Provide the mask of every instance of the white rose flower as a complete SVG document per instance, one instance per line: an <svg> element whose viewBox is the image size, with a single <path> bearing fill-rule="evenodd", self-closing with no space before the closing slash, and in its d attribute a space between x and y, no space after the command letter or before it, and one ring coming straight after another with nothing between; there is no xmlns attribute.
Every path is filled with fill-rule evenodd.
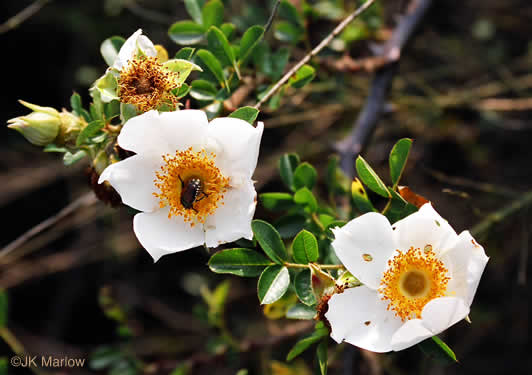
<svg viewBox="0 0 532 375"><path fill-rule="evenodd" d="M120 71L128 66L129 62L139 55L150 57L157 57L157 52L155 46L149 38L142 34L142 30L139 29L127 39L122 46L112 66L116 70Z"/></svg>
<svg viewBox="0 0 532 375"><path fill-rule="evenodd" d="M331 327L331 337L339 343L345 341L362 348L376 352L398 351L407 348L443 331L467 316L482 273L488 260L482 247L474 240L469 232L464 230L459 236L443 218L427 203L417 212L391 225L383 215L376 213L365 214L334 230L335 239L332 244L339 258L348 270L365 285L348 289L331 297L326 315Z"/></svg>
<svg viewBox="0 0 532 375"><path fill-rule="evenodd" d="M117 190L125 204L143 212L136 215L133 222L135 235L156 262L161 256L205 244L210 247L242 238L252 239L251 221L256 207L256 192L251 178L256 166L263 126L260 121L256 128L242 120L234 118L217 118L209 123L204 112L199 110L182 110L173 112L150 111L129 120L124 126L118 138L119 147L135 152L134 156L108 166L101 174L99 184L106 180Z"/></svg>

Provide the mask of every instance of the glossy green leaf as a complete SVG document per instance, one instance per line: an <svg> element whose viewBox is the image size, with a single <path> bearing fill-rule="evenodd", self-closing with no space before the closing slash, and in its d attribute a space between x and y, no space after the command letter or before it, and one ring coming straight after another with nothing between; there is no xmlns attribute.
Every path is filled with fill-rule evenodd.
<svg viewBox="0 0 532 375"><path fill-rule="evenodd" d="M282 0L280 4L279 11L279 17L283 18L300 27L303 27L303 18L299 13L297 9L293 4L286 0Z"/></svg>
<svg viewBox="0 0 532 375"><path fill-rule="evenodd" d="M370 200L365 190L363 185L358 178L355 178L351 184L351 198L358 210L362 213L373 212L377 212Z"/></svg>
<svg viewBox="0 0 532 375"><path fill-rule="evenodd" d="M358 156L356 163L356 169L359 177L362 182L370 189L376 193L386 198L390 198L390 194L386 186L377 174L369 165L363 158L362 156Z"/></svg>
<svg viewBox="0 0 532 375"><path fill-rule="evenodd" d="M295 291L300 301L306 305L311 306L317 303L316 299L312 290L311 281L311 273L309 269L305 269L296 275L294 282Z"/></svg>
<svg viewBox="0 0 532 375"><path fill-rule="evenodd" d="M425 340L418 344L418 345L421 350L425 355L441 364L446 365L452 364L458 362L457 358L455 354L451 348L437 336L433 336L432 338Z"/></svg>
<svg viewBox="0 0 532 375"><path fill-rule="evenodd" d="M316 326L316 328L314 332L297 342L287 355L286 360L291 361L305 351L312 345L320 341L325 337L329 335L329 331L320 321Z"/></svg>
<svg viewBox="0 0 532 375"><path fill-rule="evenodd" d="M254 250L242 248L235 248L220 251L213 255L208 262L209 267L214 273L229 274L246 277L254 277L260 275L264 268L273 264L269 259Z"/></svg>
<svg viewBox="0 0 532 375"><path fill-rule="evenodd" d="M8 297L6 292L4 289L0 289L0 328L6 326L8 321Z"/></svg>
<svg viewBox="0 0 532 375"><path fill-rule="evenodd" d="M279 165L279 169L281 178L284 183L290 190L295 191L294 182L294 174L295 170L300 162L298 154L285 154L280 158Z"/></svg>
<svg viewBox="0 0 532 375"><path fill-rule="evenodd" d="M82 104L81 97L78 93L74 92L70 98L70 102L73 114L79 117L80 117L83 109Z"/></svg>
<svg viewBox="0 0 532 375"><path fill-rule="evenodd" d="M214 100L216 96L217 91L215 86L211 82L204 80L196 80L191 82L191 90L190 95L194 98L198 100Z"/></svg>
<svg viewBox="0 0 532 375"><path fill-rule="evenodd" d="M118 53L125 42L125 39L119 36L113 36L103 41L100 47L100 51L103 58L108 66L112 66L118 56Z"/></svg>
<svg viewBox="0 0 532 375"><path fill-rule="evenodd" d="M79 150L73 154L70 152L66 152L63 157L63 161L64 165L69 166L74 164L84 158L87 154L84 150Z"/></svg>
<svg viewBox="0 0 532 375"><path fill-rule="evenodd" d="M391 223L394 223L419 210L413 205L404 200L399 194L390 188L389 191L392 198L389 205L387 209L384 213Z"/></svg>
<svg viewBox="0 0 532 375"><path fill-rule="evenodd" d="M127 122L130 118L134 117L138 114L137 109L133 105L125 103L121 103L120 106L120 116L122 123L123 123Z"/></svg>
<svg viewBox="0 0 532 375"><path fill-rule="evenodd" d="M255 48L259 43L262 39L265 31L263 27L258 25L254 25L246 30L241 39L240 44L239 58L238 59L240 65L244 64L248 59L251 55Z"/></svg>
<svg viewBox="0 0 532 375"><path fill-rule="evenodd" d="M316 237L310 232L306 230L302 230L295 238L292 245L293 255L294 259L297 263L306 264L317 261L319 256L318 245Z"/></svg>
<svg viewBox="0 0 532 375"><path fill-rule="evenodd" d="M297 190L303 187L306 187L311 190L314 186L317 180L317 172L315 168L311 164L304 162L297 166L294 172L294 186Z"/></svg>
<svg viewBox="0 0 532 375"><path fill-rule="evenodd" d="M222 66L220 62L210 51L201 49L197 53L197 55L202 61L222 86L228 87L224 74Z"/></svg>
<svg viewBox="0 0 532 375"><path fill-rule="evenodd" d="M118 82L115 76L112 72L108 71L108 72L97 80L95 82L91 89L91 93L94 98L96 93L99 93L101 99L106 102L119 99L117 92L118 90Z"/></svg>
<svg viewBox="0 0 532 375"><path fill-rule="evenodd" d="M328 365L327 360L328 362L328 351L327 338L325 338L318 344L316 354L318 365L319 370L321 375L326 375L327 373Z"/></svg>
<svg viewBox="0 0 532 375"><path fill-rule="evenodd" d="M91 138L97 135L105 125L105 122L102 120L97 120L90 122L79 134L76 140L76 146L80 146L85 143Z"/></svg>
<svg viewBox="0 0 532 375"><path fill-rule="evenodd" d="M189 45L196 44L202 41L204 37L205 29L204 27L192 21L187 20L185 21L178 21L169 27L168 34L171 39L178 44L185 45Z"/></svg>
<svg viewBox="0 0 532 375"><path fill-rule="evenodd" d="M389 160L390 174L392 183L395 189L400 179L405 167L410 151L412 143L412 139L404 138L396 143L392 149L390 153Z"/></svg>
<svg viewBox="0 0 532 375"><path fill-rule="evenodd" d="M236 30L236 26L232 23L223 23L220 27L220 29L224 34L228 41L230 41L234 38Z"/></svg>
<svg viewBox="0 0 532 375"><path fill-rule="evenodd" d="M189 47L183 47L176 53L175 58L176 59L186 60L190 60L195 50L195 48Z"/></svg>
<svg viewBox="0 0 532 375"><path fill-rule="evenodd" d="M281 265L270 265L262 273L259 279L257 292L258 292L259 301L263 304L270 304L281 298L286 292L290 283L290 276L287 268Z"/></svg>
<svg viewBox="0 0 532 375"><path fill-rule="evenodd" d="M308 189L308 188L304 187L295 192L294 196L294 200L297 204L302 205L303 205L312 213L316 212L318 208L318 204L316 199L312 192Z"/></svg>
<svg viewBox="0 0 532 375"><path fill-rule="evenodd" d="M260 200L262 205L268 210L273 211L283 211L295 206L293 199L293 195L289 193L275 192L270 193L263 193L259 195Z"/></svg>
<svg viewBox="0 0 532 375"><path fill-rule="evenodd" d="M189 14L194 21L199 24L203 24L203 19L202 14L201 5L199 0L184 0L186 9Z"/></svg>
<svg viewBox="0 0 532 375"><path fill-rule="evenodd" d="M281 264L289 258L284 244L281 239L280 235L272 225L262 220L253 220L251 226L255 237L264 251L268 256L271 259L275 262Z"/></svg>
<svg viewBox="0 0 532 375"><path fill-rule="evenodd" d="M275 24L274 31L274 35L277 39L281 41L295 44L299 42L303 38L304 34L304 29L287 21L280 21Z"/></svg>
<svg viewBox="0 0 532 375"><path fill-rule="evenodd" d="M300 214L294 214L290 215L285 215L281 217L273 223L274 226L278 231L282 239L287 239L292 238L303 229L306 223L307 219L306 217Z"/></svg>
<svg viewBox="0 0 532 375"><path fill-rule="evenodd" d="M237 69L235 57L232 49L224 33L220 29L215 26L211 26L207 33L208 49L216 56L223 66L233 66Z"/></svg>
<svg viewBox="0 0 532 375"><path fill-rule="evenodd" d="M286 316L287 319L308 320L313 320L316 315L316 311L314 307L311 307L301 303L297 303L287 311Z"/></svg>
<svg viewBox="0 0 532 375"><path fill-rule="evenodd" d="M253 107L249 106L247 106L239 108L230 114L229 117L238 118L248 122L249 123L253 125L258 115L259 111L259 110Z"/></svg>
<svg viewBox="0 0 532 375"><path fill-rule="evenodd" d="M315 70L312 66L304 64L301 68L300 67L294 76L290 78L288 82L292 87L296 88L300 88L304 86L313 80L315 76Z"/></svg>
<svg viewBox="0 0 532 375"><path fill-rule="evenodd" d="M224 12L224 7L223 3L219 0L210 0L203 6L202 11L203 24L207 30L211 26L218 26L222 25Z"/></svg>
<svg viewBox="0 0 532 375"><path fill-rule="evenodd" d="M175 90L174 95L179 99L186 96L189 92L190 92L191 88L188 84L184 83L179 87L179 88Z"/></svg>
<svg viewBox="0 0 532 375"><path fill-rule="evenodd" d="M177 85L178 86L184 83L192 71L202 71L201 67L187 60L181 59L173 59L165 62L163 66L172 72L177 73L178 77L172 81Z"/></svg>

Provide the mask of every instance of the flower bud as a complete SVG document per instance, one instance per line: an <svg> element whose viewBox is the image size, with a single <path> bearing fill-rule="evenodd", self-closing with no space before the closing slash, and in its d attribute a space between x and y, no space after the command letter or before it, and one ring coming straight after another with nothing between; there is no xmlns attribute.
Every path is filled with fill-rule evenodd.
<svg viewBox="0 0 532 375"><path fill-rule="evenodd" d="M8 120L8 127L18 131L31 143L38 146L44 146L54 141L58 134L60 129L61 121L58 111L50 107L43 107L28 103L21 100L20 103L34 111L26 116L21 116Z"/></svg>
<svg viewBox="0 0 532 375"><path fill-rule="evenodd" d="M60 126L59 133L55 142L58 145L75 144L77 137L82 129L87 125L86 121L82 118L78 117L67 111L63 109L63 112L59 113L60 122Z"/></svg>
<svg viewBox="0 0 532 375"><path fill-rule="evenodd" d="M327 273L322 271L316 264L310 263L311 277L311 281L312 289L316 298L319 302L323 296L330 295L334 293L336 289L336 284L334 279Z"/></svg>

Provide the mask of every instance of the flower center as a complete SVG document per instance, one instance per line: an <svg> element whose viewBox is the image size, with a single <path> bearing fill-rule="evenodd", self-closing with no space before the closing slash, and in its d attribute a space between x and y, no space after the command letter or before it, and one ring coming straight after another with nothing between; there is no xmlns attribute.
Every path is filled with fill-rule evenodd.
<svg viewBox="0 0 532 375"><path fill-rule="evenodd" d="M177 216L183 216L184 220L193 226L197 223L204 223L207 216L214 213L219 204L223 204L224 194L229 187L229 179L223 176L214 163L216 155L202 150L195 153L191 147L184 151L176 151L175 155L164 155L163 158L165 162L160 171L156 171L155 186L159 189L160 193L153 193L159 200L160 207L169 206L170 210L168 217Z"/></svg>
<svg viewBox="0 0 532 375"><path fill-rule="evenodd" d="M431 246L426 246L422 252L419 248L414 249L412 246L407 252L398 251L398 254L392 259L388 261L388 268L382 277L379 289L382 300L388 301L388 305L387 309L395 311L395 315L399 317L403 321L415 318L421 318L421 313L425 305L433 299L444 296L446 291L449 278L447 276L448 271L440 260L436 258Z"/></svg>
<svg viewBox="0 0 532 375"><path fill-rule="evenodd" d="M137 109L143 112L158 108L165 103L174 109L178 103L177 99L170 91L174 89L178 86L175 82L178 74L167 69L158 61L156 57L141 57L130 60L128 65L120 72L120 76L118 82L118 95L121 102L135 105Z"/></svg>

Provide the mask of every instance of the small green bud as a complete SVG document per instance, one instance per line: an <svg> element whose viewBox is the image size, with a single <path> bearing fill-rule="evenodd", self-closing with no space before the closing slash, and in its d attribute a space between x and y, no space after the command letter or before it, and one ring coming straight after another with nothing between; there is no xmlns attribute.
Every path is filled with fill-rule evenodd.
<svg viewBox="0 0 532 375"><path fill-rule="evenodd" d="M60 122L60 126L59 133L55 142L58 145L75 144L77 137L83 128L87 125L86 121L82 118L78 117L67 111L63 109L63 112L59 113Z"/></svg>
<svg viewBox="0 0 532 375"><path fill-rule="evenodd" d="M38 146L44 146L53 142L59 133L61 122L59 112L53 108L49 107L43 107L22 101L20 103L34 111L26 116L21 116L8 120L8 127L18 131L31 143Z"/></svg>
<svg viewBox="0 0 532 375"><path fill-rule="evenodd" d="M327 295L331 295L335 292L336 288L336 284L334 279L327 273L322 271L319 266L311 262L309 265L311 272L311 283L313 292L316 298L319 302L323 296Z"/></svg>

